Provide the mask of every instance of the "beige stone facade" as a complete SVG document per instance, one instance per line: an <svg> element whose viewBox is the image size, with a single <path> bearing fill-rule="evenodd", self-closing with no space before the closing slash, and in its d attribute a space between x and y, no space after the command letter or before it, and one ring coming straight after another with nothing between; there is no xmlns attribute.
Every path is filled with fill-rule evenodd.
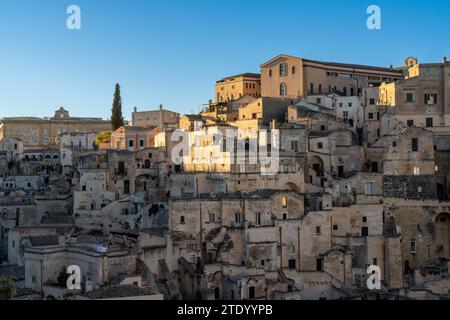
<svg viewBox="0 0 450 320"><path fill-rule="evenodd" d="M25 149L39 149L51 147L59 147L59 136L63 133L92 132L107 131L111 131L111 125L109 120L103 120L100 118L83 118L71 117L68 112L62 107L56 111L54 116L50 118L3 118L0 122L0 139L17 138L21 139Z"/></svg>
<svg viewBox="0 0 450 320"><path fill-rule="evenodd" d="M347 96L351 96L358 95L362 88L374 84L381 84L383 81L401 79L403 76L401 70L386 68L338 63L316 61L285 55L280 55L261 65L261 97L280 97L293 98L304 97L308 95L321 94L338 93Z"/></svg>
<svg viewBox="0 0 450 320"><path fill-rule="evenodd" d="M256 98L261 95L261 80L259 74L247 73L241 74L224 78L216 82L215 87L215 98L216 102L225 102L231 100L237 100L243 96L248 95Z"/></svg>

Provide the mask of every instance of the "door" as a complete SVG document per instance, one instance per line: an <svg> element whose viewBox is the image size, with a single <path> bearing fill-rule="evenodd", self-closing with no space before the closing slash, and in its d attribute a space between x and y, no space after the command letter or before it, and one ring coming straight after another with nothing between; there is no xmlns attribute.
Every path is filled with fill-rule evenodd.
<svg viewBox="0 0 450 320"><path fill-rule="evenodd" d="M368 227L362 227L361 230L361 236L364 237L368 237Z"/></svg>
<svg viewBox="0 0 450 320"><path fill-rule="evenodd" d="M321 271L319 272L323 271L323 260L322 258L318 258L317 260L316 258L316 271Z"/></svg>
<svg viewBox="0 0 450 320"><path fill-rule="evenodd" d="M255 297L255 287L251 286L250 288L249 286L249 299L254 299Z"/></svg>
<svg viewBox="0 0 450 320"><path fill-rule="evenodd" d="M342 166L338 166L338 177L343 177L344 175L344 167Z"/></svg>
<svg viewBox="0 0 450 320"><path fill-rule="evenodd" d="M294 259L290 259L288 263L289 269L293 270L296 269L296 260Z"/></svg>
<svg viewBox="0 0 450 320"><path fill-rule="evenodd" d="M124 183L124 194L129 194L130 192L130 182L129 180L125 180Z"/></svg>

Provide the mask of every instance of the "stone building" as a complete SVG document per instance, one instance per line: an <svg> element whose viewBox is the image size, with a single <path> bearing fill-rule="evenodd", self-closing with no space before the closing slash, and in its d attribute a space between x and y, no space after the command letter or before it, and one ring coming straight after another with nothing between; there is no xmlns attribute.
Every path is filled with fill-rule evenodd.
<svg viewBox="0 0 450 320"><path fill-rule="evenodd" d="M138 127L149 128L158 127L162 131L169 128L177 128L178 126L180 116L179 113L174 112L164 109L161 104L158 110L144 111L139 111L135 106L132 116L132 126Z"/></svg>
<svg viewBox="0 0 450 320"><path fill-rule="evenodd" d="M343 96L354 96L359 95L363 87L367 87L371 84L380 84L384 81L390 81L404 78L401 69L395 69L339 63L318 61L300 58L281 54L261 65L261 97L268 97L295 98L304 97L308 95L337 93Z"/></svg>
<svg viewBox="0 0 450 320"><path fill-rule="evenodd" d="M450 126L450 103L449 99L450 85L450 62L446 61L446 57L442 63L429 63L419 64L417 59L410 58L405 61L405 69L406 75L404 79L389 83L383 83L380 87L380 99L379 103L381 106L392 107L395 109L395 117L403 127L415 125L416 126L430 128L435 127Z"/></svg>
<svg viewBox="0 0 450 320"><path fill-rule="evenodd" d="M384 193L385 197L399 197L407 199L437 199L436 180L435 175L436 169L434 157L434 146L433 133L423 128L415 127L400 129L397 134L392 134L383 138L383 167Z"/></svg>
<svg viewBox="0 0 450 320"><path fill-rule="evenodd" d="M17 138L22 140L24 149L39 149L51 147L59 147L60 134L65 133L105 131L111 131L111 124L109 120L103 120L100 118L89 118L71 117L68 111L62 107L55 112L54 117L48 118L18 117L11 118L3 118L0 122L0 140L12 138Z"/></svg>
<svg viewBox="0 0 450 320"><path fill-rule="evenodd" d="M238 75L227 77L217 81L215 85L215 96L216 102L223 102L237 100L243 96L248 95L252 97L257 98L261 95L261 85L260 74L248 73L244 73Z"/></svg>

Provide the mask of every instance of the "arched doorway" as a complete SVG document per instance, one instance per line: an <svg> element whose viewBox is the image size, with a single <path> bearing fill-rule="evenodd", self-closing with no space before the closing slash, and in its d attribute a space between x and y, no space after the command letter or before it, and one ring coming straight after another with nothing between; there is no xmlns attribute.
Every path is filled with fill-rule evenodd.
<svg viewBox="0 0 450 320"><path fill-rule="evenodd" d="M289 183L286 183L283 189L285 190L294 191L300 193L300 189L296 184L292 182L287 182Z"/></svg>
<svg viewBox="0 0 450 320"><path fill-rule="evenodd" d="M316 156L312 156L310 160L310 167L314 170L316 177L323 177L324 175L324 164L323 160L320 157Z"/></svg>

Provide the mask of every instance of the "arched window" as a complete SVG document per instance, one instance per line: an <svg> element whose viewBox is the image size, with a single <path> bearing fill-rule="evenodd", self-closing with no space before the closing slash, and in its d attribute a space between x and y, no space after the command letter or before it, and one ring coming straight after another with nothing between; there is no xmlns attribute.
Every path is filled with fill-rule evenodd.
<svg viewBox="0 0 450 320"><path fill-rule="evenodd" d="M285 76L287 75L287 71L286 64L284 63L280 63L279 67L280 75L281 76Z"/></svg>
<svg viewBox="0 0 450 320"><path fill-rule="evenodd" d="M280 88L280 96L284 96L287 95L287 87L285 83L281 83Z"/></svg>

